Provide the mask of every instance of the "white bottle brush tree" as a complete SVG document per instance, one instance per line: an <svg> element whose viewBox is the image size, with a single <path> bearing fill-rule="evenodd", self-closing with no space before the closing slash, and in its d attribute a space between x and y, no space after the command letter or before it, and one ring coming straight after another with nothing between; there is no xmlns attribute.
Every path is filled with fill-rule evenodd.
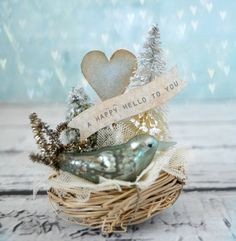
<svg viewBox="0 0 236 241"><path fill-rule="evenodd" d="M160 37L160 33L159 29L157 25L153 25L149 31L146 41L143 46L142 50L138 57L138 66L136 71L134 75L131 79L131 83L127 88L132 89L137 87L148 83L165 72L166 68L166 64L163 58L163 51L161 47ZM156 136L160 140L164 140L169 139L169 133L167 124L166 120L165 107L161 107L154 110L148 111L141 114L135 116L129 120L133 123L133 128L136 128L137 133L145 132Z"/></svg>
<svg viewBox="0 0 236 241"><path fill-rule="evenodd" d="M85 92L83 88L73 87L71 91L68 96L68 106L66 115L66 119L68 122L70 121L80 113L87 109L93 105L90 98L89 97ZM88 151L92 149L96 146L96 133L90 136L87 140L82 143L81 142L80 137L80 133L79 129L69 128L66 131L66 141L69 143L75 143L75 147L77 145L78 148L82 150L81 146L83 147L83 151Z"/></svg>

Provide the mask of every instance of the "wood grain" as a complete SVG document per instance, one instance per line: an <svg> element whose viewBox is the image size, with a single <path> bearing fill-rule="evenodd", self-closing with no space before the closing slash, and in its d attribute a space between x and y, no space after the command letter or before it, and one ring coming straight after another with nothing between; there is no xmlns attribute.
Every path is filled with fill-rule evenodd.
<svg viewBox="0 0 236 241"><path fill-rule="evenodd" d="M236 129L235 125L236 121L236 116L232 109L236 107L234 103L228 104L223 105L213 104L203 105L197 104L192 106L184 105L172 105L169 111L170 129L174 140L190 149L192 154L188 164L188 174L189 178L185 189L198 189L200 188L208 190L210 188L236 188L236 167L235 163L236 151ZM10 190L20 191L21 190L32 190L33 184L45 179L48 173L43 166L36 166L29 161L28 154L36 148L29 125L28 116L29 112L36 111L46 121L53 125L63 120L64 108L61 106L9 106L1 105L2 114L0 117L0 161L0 192L4 193ZM204 112L200 116L196 113ZM17 119L14 115L17 115Z"/></svg>
<svg viewBox="0 0 236 241"><path fill-rule="evenodd" d="M35 110L41 118L54 126L59 122L63 121L65 109L62 105L54 105L50 106L42 105L35 106L27 105L12 105L0 104L0 236L0 240L8 241L23 240L74 240L126 240L155 241L153 240L199 241L208 240L221 241L236 240L236 137L236 102L228 102L224 103L210 103L206 104L196 103L177 105L171 105L168 113L171 132L174 140L190 149L192 154L188 164L188 181L183 193L173 208L167 210L153 219L143 224L129 229L128 233L115 234L110 237L104 237L96 230L92 230L69 223L56 216L53 212L47 200L45 185L36 200L32 200L32 187L37 186L42 186L51 170L45 167L31 163L28 158L29 152L36 149L29 126L28 115Z"/></svg>
<svg viewBox="0 0 236 241"><path fill-rule="evenodd" d="M2 239L7 241L20 240L28 241L35 240L39 241L52 240L62 241L75 240L98 241L102 240L117 241L133 240L146 241L164 240L207 241L211 240L218 241L236 240L236 205L236 194L231 192L220 192L214 193L210 192L198 193L183 193L177 202L171 209L166 210L152 219L142 224L129 228L128 233L122 233L114 234L109 237L102 236L98 230L91 230L74 224L70 224L61 218L56 217L51 208L46 196L40 196L34 201L31 197L19 196L1 197L0 204L1 205L0 218L1 227L0 232Z"/></svg>
<svg viewBox="0 0 236 241"><path fill-rule="evenodd" d="M236 188L236 166L235 161L236 153L236 149L212 148L214 149L195 149L191 150L192 156L188 164L188 176L187 185L185 186L185 190L203 189L203 190L229 188ZM8 193L10 189L15 191L26 190L32 190L35 185L47 180L47 177L51 171L48 168L41 165L33 164L28 158L28 152L6 152L0 154L0 193Z"/></svg>

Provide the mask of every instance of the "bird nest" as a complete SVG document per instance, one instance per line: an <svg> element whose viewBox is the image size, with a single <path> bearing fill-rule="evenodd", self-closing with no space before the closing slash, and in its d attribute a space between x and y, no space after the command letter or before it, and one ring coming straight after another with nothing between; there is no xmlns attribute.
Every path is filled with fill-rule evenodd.
<svg viewBox="0 0 236 241"><path fill-rule="evenodd" d="M54 168L57 172L49 177L49 186L48 193L49 199L57 213L64 216L74 222L94 228L99 228L104 233L110 233L118 231L126 231L127 226L143 222L163 210L172 206L179 196L182 190L186 179L185 170L186 157L185 148L176 146L163 152L156 151L151 163L137 176L135 181L126 180L110 179L100 175L99 183L94 183L61 169L57 168L58 158L58 153L64 152L74 148L74 145L65 145L61 143L59 138L61 133L67 127L66 123L62 123L54 130L51 129L34 114L30 115L32 128L37 142L41 149L41 154L31 154L32 161L42 163ZM114 137L116 142L118 141L117 134L126 127L122 128L118 128L108 132ZM49 143L44 135L48 136ZM114 141L109 140L112 144Z"/></svg>
<svg viewBox="0 0 236 241"><path fill-rule="evenodd" d="M149 219L158 213L172 206L179 196L183 188L184 181L164 171L162 171L159 176L151 185L144 189L140 189L136 186L121 186L120 190L115 189L91 191L88 200L84 201L79 200L77 196L78 192L77 188L70 188L69 192L67 188L59 188L51 187L48 191L48 195L49 199L59 214L63 214L72 221L80 224L94 228L100 228L103 233L110 233L118 231L127 231L127 226L137 224ZM54 174L48 179L56 179L58 174Z"/></svg>

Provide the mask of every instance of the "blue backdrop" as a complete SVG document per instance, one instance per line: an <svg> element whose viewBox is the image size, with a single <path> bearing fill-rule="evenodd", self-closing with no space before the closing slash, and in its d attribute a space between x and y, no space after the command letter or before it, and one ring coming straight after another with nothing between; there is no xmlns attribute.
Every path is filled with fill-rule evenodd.
<svg viewBox="0 0 236 241"><path fill-rule="evenodd" d="M236 99L236 93L236 0L217 1L209 0L185 0L179 1L165 0L129 0L125 1L111 0L72 0L68 1L58 0L53 1L43 0L0 0L0 101L7 102L60 102L65 101L68 92L72 86L83 85L88 91L92 91L83 79L80 69L80 62L87 51L94 49L103 50L109 57L117 48L126 48L137 54L144 40L145 35L151 24L158 23L161 31L161 37L169 68L177 63L182 76L189 82L188 86L182 94L177 97L178 100L215 100Z"/></svg>

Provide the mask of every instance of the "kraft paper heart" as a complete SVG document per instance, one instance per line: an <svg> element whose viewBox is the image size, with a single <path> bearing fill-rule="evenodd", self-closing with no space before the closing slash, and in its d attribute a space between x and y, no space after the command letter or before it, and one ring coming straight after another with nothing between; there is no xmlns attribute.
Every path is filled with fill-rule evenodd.
<svg viewBox="0 0 236 241"><path fill-rule="evenodd" d="M129 83L130 79L134 72L137 66L137 61L135 55L128 51L124 49L120 49L113 53L109 61L104 52L98 51L92 51L86 54L83 59L81 65L82 72L86 79L96 92L102 100L105 100L121 94L124 92Z"/></svg>

